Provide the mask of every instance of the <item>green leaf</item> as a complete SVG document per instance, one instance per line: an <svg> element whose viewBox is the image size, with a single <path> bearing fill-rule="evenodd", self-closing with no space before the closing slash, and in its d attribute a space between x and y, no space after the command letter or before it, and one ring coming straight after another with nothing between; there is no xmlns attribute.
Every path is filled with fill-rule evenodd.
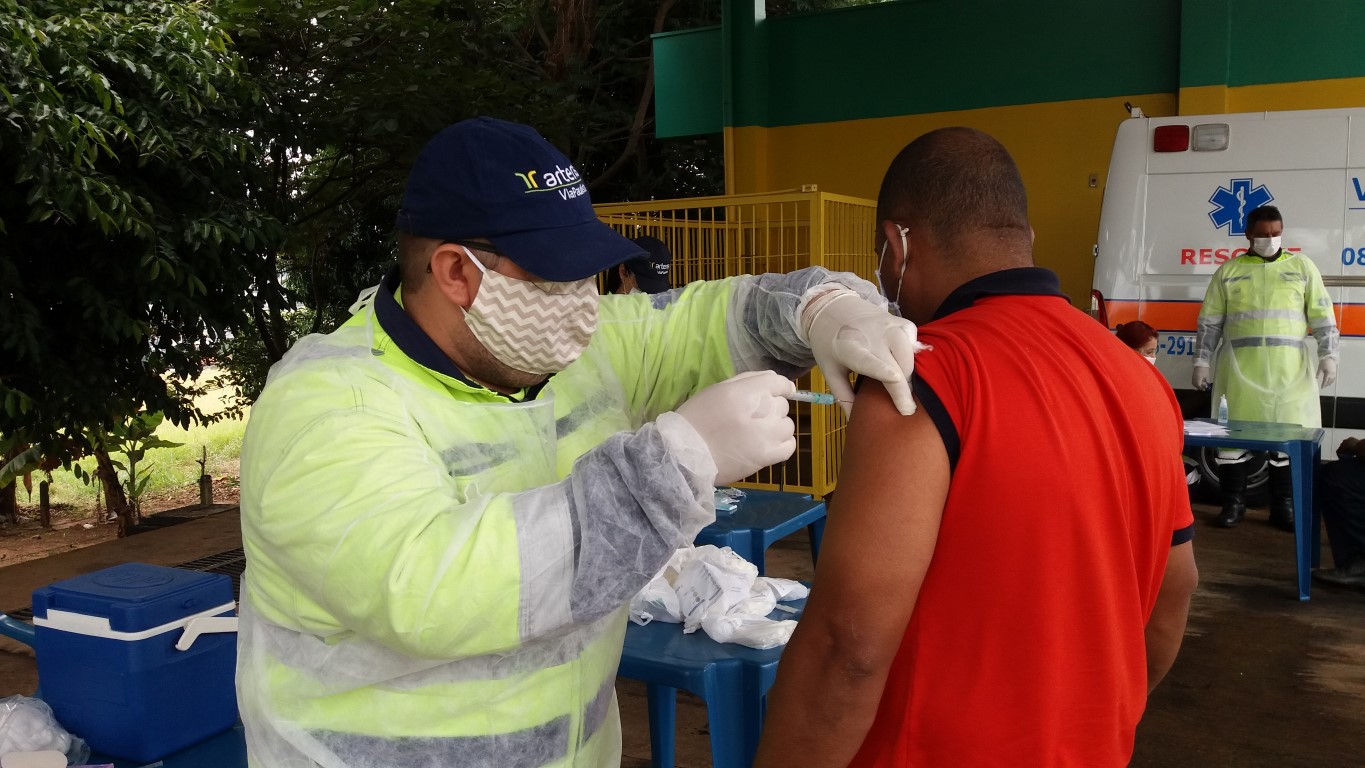
<svg viewBox="0 0 1365 768"><path fill-rule="evenodd" d="M0 467L0 488L5 488L17 478L39 468L41 459L40 447L34 446L22 452Z"/></svg>

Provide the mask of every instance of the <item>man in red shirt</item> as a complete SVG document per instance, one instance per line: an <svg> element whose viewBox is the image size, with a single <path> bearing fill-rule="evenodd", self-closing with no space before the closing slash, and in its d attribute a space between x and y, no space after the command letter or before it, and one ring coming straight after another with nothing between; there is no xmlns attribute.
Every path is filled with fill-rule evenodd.
<svg viewBox="0 0 1365 768"><path fill-rule="evenodd" d="M978 130L952 128L931 132L905 147L886 173L878 203L881 284L933 349L916 354L914 390L918 411L901 417L877 382L864 382L850 422L842 471L808 608L784 656L772 691L757 766L1126 766L1148 693L1168 671L1178 651L1197 577L1182 460L1183 426L1173 393L1157 371L1066 300L1052 272L1034 267L1025 193L1017 168L1002 144Z"/></svg>

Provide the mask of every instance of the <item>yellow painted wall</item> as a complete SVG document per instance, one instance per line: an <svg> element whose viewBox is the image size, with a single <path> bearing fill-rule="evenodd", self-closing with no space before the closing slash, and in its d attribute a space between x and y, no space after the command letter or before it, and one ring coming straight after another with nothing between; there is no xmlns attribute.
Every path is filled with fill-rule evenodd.
<svg viewBox="0 0 1365 768"><path fill-rule="evenodd" d="M941 127L963 125L982 130L1001 140L1019 164L1029 196L1030 218L1036 233L1035 261L1059 273L1064 290L1079 307L1088 307L1093 271L1093 253L1102 196L1116 126L1127 116L1123 103L1128 100L1154 117L1175 114L1175 94L1140 95L771 128L726 128L727 192L742 193L789 189L812 183L827 191L875 199L885 170L899 149L923 133ZM1097 186L1088 187L1089 175L1097 175Z"/></svg>

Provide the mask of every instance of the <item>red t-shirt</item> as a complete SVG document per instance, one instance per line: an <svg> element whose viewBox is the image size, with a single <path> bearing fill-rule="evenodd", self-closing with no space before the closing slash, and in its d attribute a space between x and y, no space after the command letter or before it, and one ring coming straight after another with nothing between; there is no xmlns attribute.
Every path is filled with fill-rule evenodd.
<svg viewBox="0 0 1365 768"><path fill-rule="evenodd" d="M1170 547L1193 533L1182 460L1183 425L1174 394L1156 369L1059 294L1055 274L1029 267L999 272L972 281L954 293L934 321L920 327L920 339L934 348L916 355L916 393L938 426L953 465L953 474L934 555L888 679L876 719L853 766L1009 766L1122 766L1128 763L1147 693L1144 629L1157 597Z"/></svg>

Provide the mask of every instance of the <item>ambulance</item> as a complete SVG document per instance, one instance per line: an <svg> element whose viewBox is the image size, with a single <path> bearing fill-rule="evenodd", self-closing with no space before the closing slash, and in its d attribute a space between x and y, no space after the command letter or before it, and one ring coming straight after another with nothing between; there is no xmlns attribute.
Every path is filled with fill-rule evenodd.
<svg viewBox="0 0 1365 768"><path fill-rule="evenodd" d="M1334 305L1341 334L1341 354L1337 382L1321 392L1324 457L1329 458L1347 436L1365 437L1365 108L1151 118L1134 109L1117 131L1103 199L1095 260L1091 309L1108 328L1139 318L1160 331L1157 366L1173 387L1186 418L1211 416L1208 392L1195 392L1191 386L1196 320L1211 275L1224 262L1247 251L1246 215L1264 203L1278 206L1284 218L1283 247L1309 255L1320 271ZM1211 450L1197 454L1204 486L1217 489ZM1251 474L1250 491L1265 483L1262 461Z"/></svg>

